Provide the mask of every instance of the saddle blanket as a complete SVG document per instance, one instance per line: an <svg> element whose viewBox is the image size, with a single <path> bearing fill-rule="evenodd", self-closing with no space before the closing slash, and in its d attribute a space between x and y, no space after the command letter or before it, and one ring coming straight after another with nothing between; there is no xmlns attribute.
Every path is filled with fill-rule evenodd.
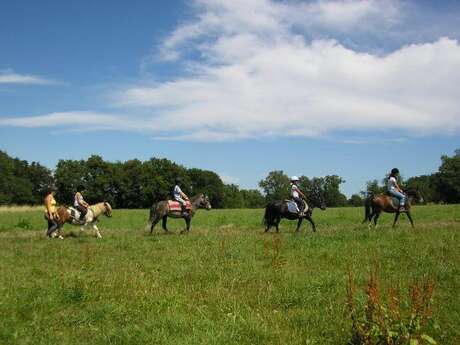
<svg viewBox="0 0 460 345"><path fill-rule="evenodd" d="M299 213L299 209L297 205L294 201L290 200L286 200L287 205L288 209L289 212L292 213L296 214ZM305 207L304 212L306 212L308 210L308 206L305 202Z"/></svg>
<svg viewBox="0 0 460 345"><path fill-rule="evenodd" d="M170 211L181 211L182 209L180 204L178 201L168 200L168 206ZM191 205L190 201L186 201L186 209L189 210L191 209Z"/></svg>
<svg viewBox="0 0 460 345"><path fill-rule="evenodd" d="M394 207L398 208L400 204L400 200L399 199L395 197L391 197L392 202L394 206Z"/></svg>
<svg viewBox="0 0 460 345"><path fill-rule="evenodd" d="M70 214L73 219L77 219L77 221L80 217L80 211L79 211L73 207L68 207L68 208L70 212Z"/></svg>

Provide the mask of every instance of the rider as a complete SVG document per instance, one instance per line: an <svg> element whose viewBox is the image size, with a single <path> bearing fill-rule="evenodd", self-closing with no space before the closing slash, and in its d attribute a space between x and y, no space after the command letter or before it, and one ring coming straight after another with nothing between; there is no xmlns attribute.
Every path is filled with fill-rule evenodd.
<svg viewBox="0 0 460 345"><path fill-rule="evenodd" d="M406 196L403 191L399 186L397 182L399 171L397 168L393 168L391 171L387 181L388 193L392 196L397 197L400 201L399 213L405 211L405 207Z"/></svg>
<svg viewBox="0 0 460 345"><path fill-rule="evenodd" d="M175 180L175 186L173 192L173 196L175 200L179 202L181 206L182 212L185 215L187 215L186 202L187 201L189 200L188 196L184 193L182 191L179 185L181 182L181 180L178 176Z"/></svg>
<svg viewBox="0 0 460 345"><path fill-rule="evenodd" d="M59 226L58 222L59 218L58 214L56 210L56 201L54 197L56 193L56 189L54 186L50 186L47 191L47 193L44 199L45 209L45 215L44 213L45 218L48 222L48 229L46 235L50 237L57 230Z"/></svg>
<svg viewBox="0 0 460 345"><path fill-rule="evenodd" d="M84 187L80 185L77 190L74 197L74 206L80 213L80 217L79 219L80 223L84 223L86 214L87 214L89 206L90 206L83 198L82 191L83 193Z"/></svg>
<svg viewBox="0 0 460 345"><path fill-rule="evenodd" d="M296 176L292 176L290 180L291 184L291 194L292 198L296 203L298 207L299 211L299 216L303 216L304 214L304 201L302 200L306 199L305 195L302 192L298 186L299 178Z"/></svg>

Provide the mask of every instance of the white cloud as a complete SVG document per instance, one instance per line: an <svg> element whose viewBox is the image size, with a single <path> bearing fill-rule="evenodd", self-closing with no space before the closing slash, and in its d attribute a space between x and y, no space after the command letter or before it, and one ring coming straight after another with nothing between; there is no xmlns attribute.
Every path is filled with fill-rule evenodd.
<svg viewBox="0 0 460 345"><path fill-rule="evenodd" d="M37 76L32 75L28 75L15 73L9 70L5 71L0 71L0 84L19 84L42 85L48 85L57 84L57 82Z"/></svg>
<svg viewBox="0 0 460 345"><path fill-rule="evenodd" d="M460 132L460 101L456 85L460 77L460 46L456 40L443 37L432 42L407 45L386 54L375 54L356 51L332 39L311 39L307 31L323 29L329 32L364 31L394 25L403 15L399 1L364 0L297 2L282 2L270 0L196 0L196 18L181 25L165 40L161 48L162 57L186 64L188 71L186 76L166 82L135 83L114 94L115 104L130 116L86 112L56 113L28 119L12 118L0 120L0 125L29 126L31 121L37 126L47 125L78 126L82 128L115 129L149 132L154 138L193 141L222 141L252 138L290 136L310 137L329 136L338 131L378 131L395 132L394 136L456 133ZM183 53L192 50L199 59L185 59Z"/></svg>

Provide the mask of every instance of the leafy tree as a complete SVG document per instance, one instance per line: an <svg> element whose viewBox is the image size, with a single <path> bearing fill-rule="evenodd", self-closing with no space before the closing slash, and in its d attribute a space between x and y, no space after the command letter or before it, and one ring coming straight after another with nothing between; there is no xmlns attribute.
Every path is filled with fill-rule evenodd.
<svg viewBox="0 0 460 345"><path fill-rule="evenodd" d="M224 186L224 197L223 204L225 208L243 208L244 206L244 201L243 196L240 191L238 186L233 184L229 184Z"/></svg>
<svg viewBox="0 0 460 345"><path fill-rule="evenodd" d="M218 174L215 173L215 172L193 168L188 170L188 175L190 179L191 183L191 189L193 194L203 193L207 194L210 200L211 205L215 208L219 208L226 207L224 199L226 191L224 187L224 184Z"/></svg>
<svg viewBox="0 0 460 345"><path fill-rule="evenodd" d="M281 200L289 197L290 185L289 177L281 170L277 171L271 171L265 179L260 181L259 185L263 190L265 194L266 201L270 202L272 201Z"/></svg>
<svg viewBox="0 0 460 345"><path fill-rule="evenodd" d="M442 163L439 169L438 179L437 183L438 185L437 189L441 196L442 200L448 203L456 203L460 202L460 149L457 149L452 157L445 155L444 154L441 158Z"/></svg>
<svg viewBox="0 0 460 345"><path fill-rule="evenodd" d="M265 206L265 199L260 191L258 190L253 189L247 190L242 189L241 191L240 189L240 194L242 195L244 208L260 208Z"/></svg>
<svg viewBox="0 0 460 345"><path fill-rule="evenodd" d="M355 207L359 207L364 205L364 199L358 194L353 194L347 202L349 206Z"/></svg>

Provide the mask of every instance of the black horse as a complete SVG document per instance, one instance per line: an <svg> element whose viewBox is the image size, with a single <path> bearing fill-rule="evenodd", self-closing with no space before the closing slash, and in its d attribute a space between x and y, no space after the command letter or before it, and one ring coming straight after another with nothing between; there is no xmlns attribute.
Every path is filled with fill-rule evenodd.
<svg viewBox="0 0 460 345"><path fill-rule="evenodd" d="M271 227L274 226L276 227L276 231L279 232L279 224L282 218L293 220L297 219L298 221L297 225L296 232L298 232L303 221L303 219L307 219L311 223L313 231L316 231L316 226L312 219L313 209L318 207L322 210L326 210L326 205L322 196L318 191L309 195L308 200L309 207L305 215L301 216L296 213L289 212L287 203L289 201L277 201L269 203L266 207L263 221L265 225L265 232L268 232Z"/></svg>

